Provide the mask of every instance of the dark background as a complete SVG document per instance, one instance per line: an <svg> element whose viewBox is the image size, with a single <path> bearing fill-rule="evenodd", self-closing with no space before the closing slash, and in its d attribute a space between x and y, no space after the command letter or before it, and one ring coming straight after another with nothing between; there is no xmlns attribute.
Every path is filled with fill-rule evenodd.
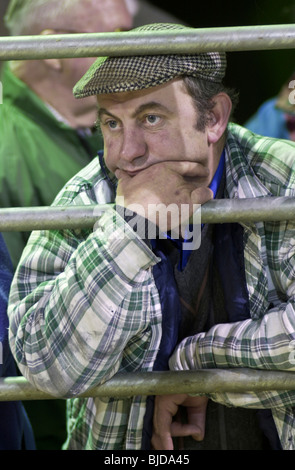
<svg viewBox="0 0 295 470"><path fill-rule="evenodd" d="M150 0L151 3L168 11L192 27L201 28L208 28L232 26L268 25L275 24L288 24L295 23L295 0L228 0L216 1L182 0L176 3L162 0ZM234 87L240 91L240 103L236 112L236 120L242 124L252 114L263 101L277 94L282 85L289 77L295 69L295 49L288 50L233 52L227 53L228 59L227 84Z"/></svg>
<svg viewBox="0 0 295 470"><path fill-rule="evenodd" d="M211 28L215 27L284 24L295 23L295 0L228 0L216 1L182 0L174 3L169 0L149 0L151 4L172 14L182 22L196 28ZM233 52L228 53L228 61L227 84L236 88L240 91L240 103L236 112L236 121L243 124L264 100L277 94L281 86L289 77L295 68L295 52L293 48L288 50ZM0 35L5 34L2 19L8 0L0 0Z"/></svg>

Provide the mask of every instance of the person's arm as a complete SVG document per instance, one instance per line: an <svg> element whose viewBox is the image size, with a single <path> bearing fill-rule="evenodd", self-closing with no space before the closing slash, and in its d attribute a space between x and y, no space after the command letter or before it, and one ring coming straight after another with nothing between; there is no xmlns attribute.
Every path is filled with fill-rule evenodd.
<svg viewBox="0 0 295 470"><path fill-rule="evenodd" d="M260 318L247 320L234 323L217 324L208 331L186 338L179 344L170 360L170 369L177 370L223 368L249 368L269 370L295 371L294 351L295 329L295 245L294 234L295 226L293 220L285 223L277 224L276 229L266 226L268 243L267 244L269 264L275 289L280 300L269 310L260 314ZM293 405L295 398L295 392L274 392L248 393L250 394L215 394L209 396L226 404L237 406L274 407ZM255 301L255 292L251 292L252 297Z"/></svg>
<svg viewBox="0 0 295 470"><path fill-rule="evenodd" d="M293 339L295 334L295 325L294 298L292 297L286 302L268 312L262 319L254 321L250 319L232 324L220 324L213 327L206 333L202 333L185 339L176 349L170 360L170 369L175 370L190 370L220 368L249 368L269 370L295 371ZM225 405L253 408L260 408L279 407L293 405L295 400L295 391L260 391L258 392L232 393L218 393L210 394L210 398Z"/></svg>
<svg viewBox="0 0 295 470"><path fill-rule="evenodd" d="M170 360L170 369L175 370L190 370L220 368L224 369L233 367L289 371L295 371L294 350L291 343L295 329L294 300L290 301L271 311L260 320L248 320L230 324L216 325L207 332L186 338L176 349ZM260 391L258 392L232 393L213 393L208 397L225 405L253 408L281 407L295 404L295 391Z"/></svg>
<svg viewBox="0 0 295 470"><path fill-rule="evenodd" d="M22 258L12 285L9 310L11 335L11 347L20 369L27 379L38 388L57 396L75 396L108 379L116 373L124 361L125 353L131 356L125 362L128 367L128 360L138 361L145 352L128 345L129 340L137 336L148 345L150 340L150 317L152 310L150 299L158 296L149 268L158 260L146 245L118 215L115 210L109 210L101 217L94 230L85 240L78 238L80 233L67 231L35 232L32 236Z"/></svg>

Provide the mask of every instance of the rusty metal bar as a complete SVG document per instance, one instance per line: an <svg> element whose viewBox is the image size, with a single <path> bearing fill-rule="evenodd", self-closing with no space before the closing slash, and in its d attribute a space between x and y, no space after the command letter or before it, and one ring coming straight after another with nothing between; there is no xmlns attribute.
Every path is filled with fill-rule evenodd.
<svg viewBox="0 0 295 470"><path fill-rule="evenodd" d="M277 25L247 26L212 28L191 28L187 30L176 30L164 32L149 31L145 32L129 32L73 34L4 37L0 37L0 60L17 60L55 58L90 57L159 54L209 52L210 51L237 51L291 49L295 47L295 24L290 24Z"/></svg>
<svg viewBox="0 0 295 470"><path fill-rule="evenodd" d="M295 390L295 372L288 372L245 369L212 369L210 370L166 372L145 372L118 374L104 384L96 387L85 393L78 396L83 397L109 397L124 398L139 395L157 395L181 393L195 394L228 392L235 393L266 391L272 391ZM40 391L35 388L23 377L9 377L0 379L0 401L33 400L56 399L57 397Z"/></svg>
<svg viewBox="0 0 295 470"><path fill-rule="evenodd" d="M0 209L0 232L15 231L28 231L44 229L92 228L104 211L115 206L112 204L105 204L103 205L48 207L12 208L6 208ZM266 197L239 199L222 199L209 201L201 207L201 223L207 223L251 222L264 221L272 221L295 220L295 197L270 197Z"/></svg>

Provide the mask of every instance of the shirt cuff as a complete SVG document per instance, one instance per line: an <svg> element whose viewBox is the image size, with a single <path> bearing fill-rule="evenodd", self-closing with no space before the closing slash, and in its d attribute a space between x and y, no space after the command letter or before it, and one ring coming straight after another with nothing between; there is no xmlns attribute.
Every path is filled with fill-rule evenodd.
<svg viewBox="0 0 295 470"><path fill-rule="evenodd" d="M142 282L141 276L143 271L146 271L160 261L145 242L130 226L120 215L115 209L109 209L103 214L95 225L95 234L99 242L103 244L106 251L105 255L110 263L114 264L128 280Z"/></svg>

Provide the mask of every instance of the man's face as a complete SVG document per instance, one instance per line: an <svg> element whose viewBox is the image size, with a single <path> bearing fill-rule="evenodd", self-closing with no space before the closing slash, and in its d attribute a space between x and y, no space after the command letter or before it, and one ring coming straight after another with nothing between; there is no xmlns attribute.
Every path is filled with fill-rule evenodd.
<svg viewBox="0 0 295 470"><path fill-rule="evenodd" d="M196 130L198 115L192 99L187 92L182 80L176 79L167 84L141 91L100 95L97 97L99 109L99 121L105 142L105 159L107 167L114 173L118 170L123 170L132 176L154 164L167 161L190 161L200 163L206 167L210 166L208 137L206 130L202 132Z"/></svg>

